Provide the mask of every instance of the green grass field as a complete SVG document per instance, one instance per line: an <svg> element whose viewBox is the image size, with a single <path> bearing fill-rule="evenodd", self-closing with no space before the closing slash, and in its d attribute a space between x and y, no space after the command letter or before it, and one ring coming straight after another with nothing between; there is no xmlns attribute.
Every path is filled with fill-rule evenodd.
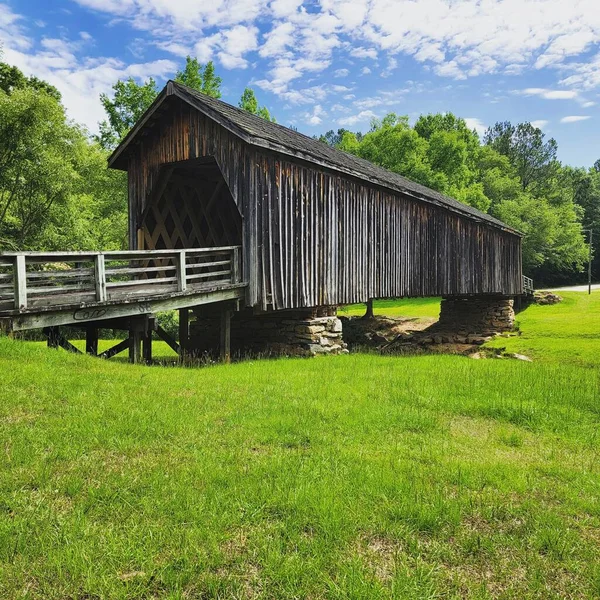
<svg viewBox="0 0 600 600"><path fill-rule="evenodd" d="M530 308L519 316L522 336L493 342L535 357L534 363L495 359L478 361L456 356L382 357L368 354L310 359L267 360L201 368L135 366L48 350L40 344L0 340L0 598L72 599L129 598L432 598L600 598L600 398L597 343L600 320L600 295L566 294L564 305ZM435 301L378 308L412 316L435 314Z"/></svg>

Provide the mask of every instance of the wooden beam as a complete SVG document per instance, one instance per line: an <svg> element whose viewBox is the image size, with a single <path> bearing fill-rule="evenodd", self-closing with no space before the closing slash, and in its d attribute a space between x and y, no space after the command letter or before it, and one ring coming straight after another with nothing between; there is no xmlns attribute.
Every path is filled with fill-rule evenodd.
<svg viewBox="0 0 600 600"><path fill-rule="evenodd" d="M155 330L157 334L162 340L166 342L173 351L179 355L181 353L181 349L177 341L172 338L161 326L157 325Z"/></svg>
<svg viewBox="0 0 600 600"><path fill-rule="evenodd" d="M98 358L103 358L108 359L130 348L130 342L129 338L126 339L121 341L115 345L100 354Z"/></svg>
<svg viewBox="0 0 600 600"><path fill-rule="evenodd" d="M142 349L143 361L147 364L152 364L152 336L153 334L151 329L148 329L144 334L142 340Z"/></svg>
<svg viewBox="0 0 600 600"><path fill-rule="evenodd" d="M231 334L231 310L227 308L222 310L221 315L220 340L220 360L225 363L231 363L231 350L230 346Z"/></svg>
<svg viewBox="0 0 600 600"><path fill-rule="evenodd" d="M142 330L137 324L133 324L130 330L129 335L129 362L134 364L141 363L141 345L143 334Z"/></svg>
<svg viewBox="0 0 600 600"><path fill-rule="evenodd" d="M58 349L59 345L58 341L59 335L59 330L58 326L54 326L50 327L44 327L43 332L47 337L47 344L48 348Z"/></svg>
<svg viewBox="0 0 600 600"><path fill-rule="evenodd" d="M62 310L42 310L35 312L9 315L12 321L12 331L21 331L61 325L75 324L119 318L153 314L166 311L243 298L246 286L242 284L221 286L210 291L206 290L195 292L188 290L183 294L168 294L159 299L147 300L140 298L133 298L123 302L114 301L100 305L89 304L84 307L67 306Z"/></svg>
<svg viewBox="0 0 600 600"><path fill-rule="evenodd" d="M179 310L179 336L180 358L183 362L189 350L189 308L183 308Z"/></svg>
<svg viewBox="0 0 600 600"><path fill-rule="evenodd" d="M96 325L91 324L86 327L86 354L89 354L93 356L97 356L98 352L98 329Z"/></svg>

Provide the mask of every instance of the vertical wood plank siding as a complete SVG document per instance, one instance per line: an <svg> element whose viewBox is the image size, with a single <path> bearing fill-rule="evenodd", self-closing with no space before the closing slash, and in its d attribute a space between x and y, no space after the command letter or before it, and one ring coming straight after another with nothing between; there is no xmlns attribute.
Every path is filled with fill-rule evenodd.
<svg viewBox="0 0 600 600"><path fill-rule="evenodd" d="M249 284L246 304L266 309L268 305L278 309L364 302L370 298L449 295L490 294L514 295L521 292L521 238L512 233L441 207L297 160L249 145L198 111L173 97L158 124L133 148L129 158L130 232L131 247L135 248L139 220L163 164L209 156L215 158L243 220L243 277Z"/></svg>

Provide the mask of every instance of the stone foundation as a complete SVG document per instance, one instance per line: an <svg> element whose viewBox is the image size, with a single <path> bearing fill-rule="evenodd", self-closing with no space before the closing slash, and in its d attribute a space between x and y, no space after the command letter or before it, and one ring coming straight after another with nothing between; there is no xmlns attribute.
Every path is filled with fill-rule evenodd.
<svg viewBox="0 0 600 600"><path fill-rule="evenodd" d="M441 331L448 331L465 334L495 332L504 332L513 330L515 317L514 308L514 302L512 298L492 296L475 296L477 297L459 298L450 297L442 299L440 317L439 322L435 325L435 329Z"/></svg>
<svg viewBox="0 0 600 600"><path fill-rule="evenodd" d="M320 307L315 309L271 312L257 315L250 310L241 311L233 314L231 320L231 351L233 356L313 356L321 354L336 354L348 352L342 338L342 323L337 317L337 309L333 307ZM219 351L220 313L209 305L195 310L190 322L190 347L198 354L206 353L212 355Z"/></svg>

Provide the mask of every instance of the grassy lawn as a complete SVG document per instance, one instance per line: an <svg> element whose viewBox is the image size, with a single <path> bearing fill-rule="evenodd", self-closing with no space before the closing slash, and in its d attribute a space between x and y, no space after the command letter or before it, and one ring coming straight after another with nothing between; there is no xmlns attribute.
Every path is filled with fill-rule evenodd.
<svg viewBox="0 0 600 600"><path fill-rule="evenodd" d="M374 315L413 317L439 317L440 307L440 298L408 298L400 300L374 300ZM338 315L349 316L361 316L365 314L366 308L364 304L344 306L338 310Z"/></svg>
<svg viewBox="0 0 600 600"><path fill-rule="evenodd" d="M195 369L134 366L48 350L39 344L0 340L0 598L73 599L124 598L600 598L600 393L598 345L600 295L566 294L564 305L530 308L519 316L523 336L493 342L533 356L534 364L508 360L475 360L451 356L387 357L368 355L257 361ZM405 302L387 308L409 316L435 316L434 299L417 305Z"/></svg>
<svg viewBox="0 0 600 600"><path fill-rule="evenodd" d="M559 292L564 302L554 306L531 306L517 316L517 323L521 330L521 336L506 339L500 338L489 344L490 347L506 347L508 352L517 352L532 357L537 361L574 364L598 368L600 364L600 290L591 295L581 292Z"/></svg>

